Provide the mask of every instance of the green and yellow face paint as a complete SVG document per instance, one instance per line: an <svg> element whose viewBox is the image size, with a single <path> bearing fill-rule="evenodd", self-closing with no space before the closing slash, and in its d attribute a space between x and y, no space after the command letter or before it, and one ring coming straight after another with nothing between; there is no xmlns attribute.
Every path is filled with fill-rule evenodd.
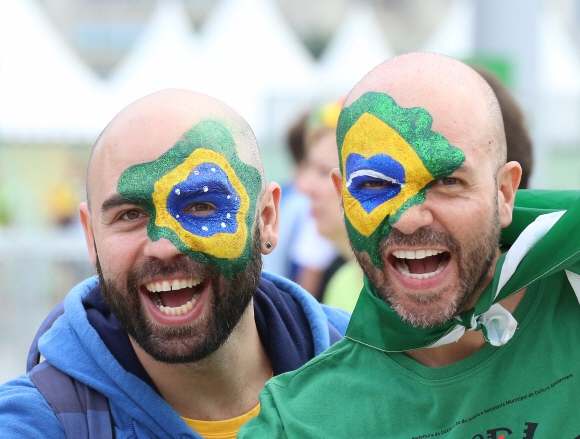
<svg viewBox="0 0 580 439"><path fill-rule="evenodd" d="M449 143L442 135L431 130L433 118L424 108L402 108L388 95L375 92L367 92L351 105L343 109L340 115L337 128L337 140L342 178L342 194L347 230L354 248L359 252L366 251L377 268L383 267L379 251L379 242L390 233L392 226L406 210L425 201L426 192L434 180L448 176L461 166L465 159L463 152Z"/></svg>
<svg viewBox="0 0 580 439"><path fill-rule="evenodd" d="M118 182L117 191L128 202L139 206L149 213L148 236L154 241L165 238L171 241L178 250L199 262L217 266L222 274L229 279L244 269L251 255L251 243L257 203L262 187L262 178L258 169L241 161L237 154L235 141L225 126L217 121L206 119L187 131L177 143L157 160L133 166L124 171ZM204 204L216 206L207 215L201 216L191 208Z"/></svg>

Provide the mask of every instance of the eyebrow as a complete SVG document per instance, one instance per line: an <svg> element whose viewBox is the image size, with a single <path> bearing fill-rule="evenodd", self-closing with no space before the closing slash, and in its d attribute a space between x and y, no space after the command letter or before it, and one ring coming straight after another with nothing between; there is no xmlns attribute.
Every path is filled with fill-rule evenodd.
<svg viewBox="0 0 580 439"><path fill-rule="evenodd" d="M471 174L474 172L474 168L473 167L468 165L466 166L464 162L460 167L453 171L450 175L457 173L462 174Z"/></svg>
<svg viewBox="0 0 580 439"><path fill-rule="evenodd" d="M101 206L101 213L106 213L112 209L119 206L127 204L132 204L131 202L124 198L119 194L115 194L105 200Z"/></svg>

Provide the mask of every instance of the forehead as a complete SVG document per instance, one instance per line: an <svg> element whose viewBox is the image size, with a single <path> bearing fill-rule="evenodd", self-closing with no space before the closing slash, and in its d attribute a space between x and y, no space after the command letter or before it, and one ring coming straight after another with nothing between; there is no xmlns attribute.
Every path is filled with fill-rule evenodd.
<svg viewBox="0 0 580 439"><path fill-rule="evenodd" d="M432 131L444 137L449 143L458 148L466 155L466 161L477 160L489 155L492 150L489 142L495 142L489 104L481 82L466 66L461 66L459 73L454 71L455 79L442 74L438 77L432 77L427 80L422 70L412 71L403 69L391 72L387 75L375 72L359 84L348 97L345 107L352 105L368 92L385 94L394 100L397 106L385 111L393 112L400 125L417 124L418 113L404 110L413 109L422 109L429 117ZM377 104L370 102L366 111L374 114L378 109ZM381 146L386 150L390 145L386 143ZM346 125L353 125L353 121Z"/></svg>
<svg viewBox="0 0 580 439"><path fill-rule="evenodd" d="M179 142L188 131L207 119L199 117L195 118L184 118L182 113L177 111L165 111L157 114L132 112L114 120L107 128L100 143L97 147L91 161L91 169L89 173L89 179L91 202L99 203L116 192L119 179L126 170L136 165L156 161ZM237 153L243 153L247 148L243 147L242 140L233 135L233 130L228 121L222 118L219 122L231 133L235 143Z"/></svg>
<svg viewBox="0 0 580 439"><path fill-rule="evenodd" d="M389 154L397 150L405 156L402 145L412 145L412 149L419 154L422 159L426 158L435 162L447 158L439 152L450 144L464 154L464 167L484 161L492 162L493 143L497 141L489 127L490 118L484 100L462 86L444 93L433 91L429 94L429 89L390 93L366 92L350 102L342 111L337 132L338 147L341 154L341 165L348 153L355 152L368 156L385 153Z"/></svg>

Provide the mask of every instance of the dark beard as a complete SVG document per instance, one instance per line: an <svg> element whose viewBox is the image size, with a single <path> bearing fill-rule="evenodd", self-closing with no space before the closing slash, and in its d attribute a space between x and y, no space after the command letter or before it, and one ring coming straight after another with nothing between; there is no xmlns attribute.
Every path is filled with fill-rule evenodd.
<svg viewBox="0 0 580 439"><path fill-rule="evenodd" d="M257 289L261 274L262 265L259 228L255 226L251 255L245 271L239 273L231 280L225 279L215 267L199 263L184 255L178 255L169 265L156 260L149 260L141 266L129 272L124 288L112 279L107 279L102 271L97 255L96 265L104 301L133 340L149 355L157 361L170 364L197 362L209 356L219 349L229 337L248 307ZM158 276L174 276L186 277L201 277L211 279L212 290L208 309L211 313L188 325L176 327L162 326L150 320L138 286Z"/></svg>
<svg viewBox="0 0 580 439"><path fill-rule="evenodd" d="M379 245L384 268L390 263L387 259L387 249L394 245L428 247L442 245L455 255L457 260L459 282L458 293L452 303L443 304L434 310L422 313L408 309L405 303L398 298L388 276L382 271L373 266L367 254L354 252L359 264L382 299L387 302L402 320L415 327L427 328L440 325L448 321L459 313L467 309L479 295L489 280L490 271L497 254L501 230L498 207L496 203L494 211L487 231L477 239L467 245L462 246L448 233L428 228L423 228L410 235L406 235L396 229L392 229L390 233ZM421 306L435 303L452 287L448 286L439 290L416 294L408 291L403 295L409 300L420 310Z"/></svg>

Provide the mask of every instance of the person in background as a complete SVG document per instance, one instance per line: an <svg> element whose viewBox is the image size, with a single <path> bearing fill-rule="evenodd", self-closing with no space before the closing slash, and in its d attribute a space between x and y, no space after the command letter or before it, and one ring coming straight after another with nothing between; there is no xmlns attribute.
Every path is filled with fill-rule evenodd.
<svg viewBox="0 0 580 439"><path fill-rule="evenodd" d="M306 155L296 182L297 189L309 197L311 204L311 211L316 223L318 232L332 242L337 249L338 255L326 271L316 297L323 303L352 312L356 303L363 281L362 272L356 263L349 243L342 215L340 204L340 199L336 194L330 175L332 169L338 167L338 156L336 152L336 126L343 99L320 105L313 113L308 122L305 134Z"/></svg>
<svg viewBox="0 0 580 439"><path fill-rule="evenodd" d="M507 146L507 161L516 161L521 164L522 174L519 189L527 189L529 186L529 181L532 171L534 162L533 155L533 145L526 124L523 112L519 105L510 91L492 71L480 66L473 66L473 69L477 72L484 78L496 95L502 114L502 118L504 126Z"/></svg>
<svg viewBox="0 0 580 439"><path fill-rule="evenodd" d="M290 279L297 283L317 297L325 272L334 260L337 254L334 244L317 231L316 222L310 212L310 199L296 189L296 177L292 181L282 186L282 195L280 205L280 229L277 249L264 257L264 268L268 271ZM297 176L305 158L305 132L311 113L305 113L292 125L287 135L286 144L294 163Z"/></svg>

